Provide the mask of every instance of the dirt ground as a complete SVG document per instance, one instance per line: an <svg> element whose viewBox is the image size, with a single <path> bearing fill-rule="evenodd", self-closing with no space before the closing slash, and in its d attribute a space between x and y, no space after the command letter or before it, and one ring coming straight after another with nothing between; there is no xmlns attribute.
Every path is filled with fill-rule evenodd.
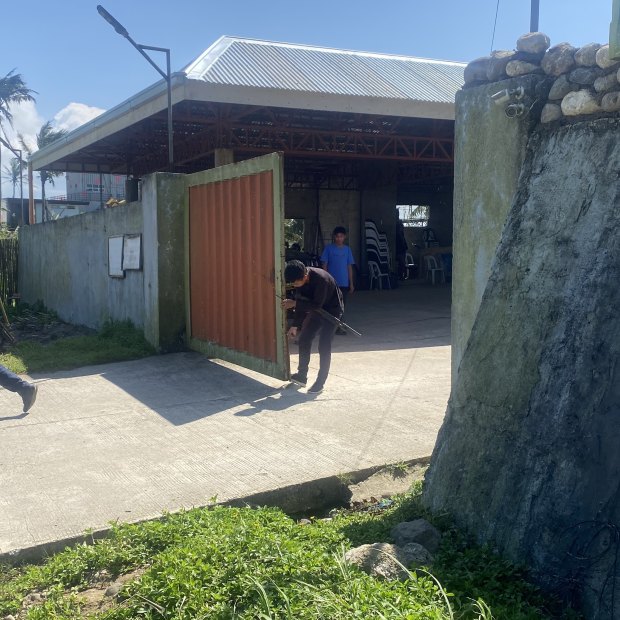
<svg viewBox="0 0 620 620"><path fill-rule="evenodd" d="M8 350L12 346L21 342L28 341L46 344L58 339L77 336L96 334L95 330L82 326L71 325L62 321L53 313L36 308L24 307L17 310L9 309L9 324L8 331L0 317L0 351Z"/></svg>

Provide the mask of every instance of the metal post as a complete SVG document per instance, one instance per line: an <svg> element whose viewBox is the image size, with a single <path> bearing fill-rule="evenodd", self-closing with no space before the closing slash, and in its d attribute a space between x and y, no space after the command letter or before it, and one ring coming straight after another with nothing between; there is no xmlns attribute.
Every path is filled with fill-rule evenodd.
<svg viewBox="0 0 620 620"><path fill-rule="evenodd" d="M531 11L530 28L530 32L539 32L539 6L540 0L531 0Z"/></svg>
<svg viewBox="0 0 620 620"><path fill-rule="evenodd" d="M173 172L174 170L173 136L172 109L171 84L170 50L166 50L167 84L167 94L168 116L168 156L169 172Z"/></svg>
<svg viewBox="0 0 620 620"><path fill-rule="evenodd" d="M34 224L36 219L35 212L34 192L33 181L33 169L32 164L29 160L28 165L28 172L29 194L29 224Z"/></svg>
<svg viewBox="0 0 620 620"><path fill-rule="evenodd" d="M170 172L174 171L173 137L172 109L171 86L170 49L139 44L132 39L125 27L120 24L115 18L100 5L97 5L97 10L102 17L114 28L117 33L127 39L164 79L167 83L168 129L168 167ZM165 74L161 69L150 57L144 50L162 52L166 54L166 65L167 69Z"/></svg>
<svg viewBox="0 0 620 620"><path fill-rule="evenodd" d="M23 158L22 160L23 155L21 149L15 149L19 151L20 180L20 199L21 221L22 226L26 224L23 196Z"/></svg>

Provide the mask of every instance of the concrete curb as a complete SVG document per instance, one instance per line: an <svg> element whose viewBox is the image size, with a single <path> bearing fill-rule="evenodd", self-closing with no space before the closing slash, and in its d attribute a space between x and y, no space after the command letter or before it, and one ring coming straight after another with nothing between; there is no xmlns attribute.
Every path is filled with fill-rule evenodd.
<svg viewBox="0 0 620 620"><path fill-rule="evenodd" d="M357 484L390 465L381 465L300 483L211 504L196 506L191 508L205 508L215 506L253 507L264 506L278 507L288 514L295 515L346 505L351 497L350 484ZM0 553L0 564L13 565L38 562L69 547L80 544L91 544L108 536L112 530L112 526L84 533L83 534ZM429 464L431 456L405 461L408 466ZM166 515L155 515L151 517L127 522L132 525L166 518ZM181 511L175 511L168 514L174 514Z"/></svg>

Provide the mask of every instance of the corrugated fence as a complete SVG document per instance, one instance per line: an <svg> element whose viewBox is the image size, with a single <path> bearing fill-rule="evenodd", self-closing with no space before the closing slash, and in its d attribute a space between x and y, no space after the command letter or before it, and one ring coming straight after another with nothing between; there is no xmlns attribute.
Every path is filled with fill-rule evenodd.
<svg viewBox="0 0 620 620"><path fill-rule="evenodd" d="M11 296L18 292L18 240L11 238L0 239L0 297L4 302Z"/></svg>
<svg viewBox="0 0 620 620"><path fill-rule="evenodd" d="M273 182L272 171L190 188L190 239L191 332L193 337L275 362L277 358L275 326L275 308Z"/></svg>

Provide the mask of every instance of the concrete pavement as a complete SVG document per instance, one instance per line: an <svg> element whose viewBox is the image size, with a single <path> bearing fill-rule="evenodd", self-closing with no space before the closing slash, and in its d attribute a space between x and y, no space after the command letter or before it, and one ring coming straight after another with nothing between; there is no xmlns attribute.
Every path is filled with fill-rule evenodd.
<svg viewBox="0 0 620 620"><path fill-rule="evenodd" d="M133 521L154 517L166 511L207 504L213 496L223 501L306 481L384 464L430 456L444 414L450 387L449 288L410 284L396 291L355 293L349 304L346 320L363 332L364 338L336 337L331 375L324 392L315 398L294 389L280 390L281 382L193 353L181 353L33 377L39 384L39 398L30 415L16 415L20 402L16 395L0 390L0 554L82 534L87 529L102 529L112 521ZM314 378L319 357L313 354L310 379Z"/></svg>

